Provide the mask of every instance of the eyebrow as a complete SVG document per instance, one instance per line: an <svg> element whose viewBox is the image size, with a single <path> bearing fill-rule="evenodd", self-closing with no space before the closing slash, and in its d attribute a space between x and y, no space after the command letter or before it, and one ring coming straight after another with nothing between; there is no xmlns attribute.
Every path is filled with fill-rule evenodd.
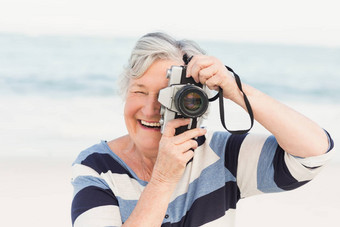
<svg viewBox="0 0 340 227"><path fill-rule="evenodd" d="M132 84L131 87L145 88L147 87L143 84L135 83L137 84Z"/></svg>

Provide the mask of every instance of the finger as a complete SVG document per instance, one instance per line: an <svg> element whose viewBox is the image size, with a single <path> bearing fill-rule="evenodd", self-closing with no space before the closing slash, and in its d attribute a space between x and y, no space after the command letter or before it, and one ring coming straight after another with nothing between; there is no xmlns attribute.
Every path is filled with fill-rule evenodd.
<svg viewBox="0 0 340 227"><path fill-rule="evenodd" d="M182 151L183 154L187 152L188 150L193 149L193 150L197 148L198 146L198 144L196 140L191 139L187 141L181 144L182 145L177 145L179 146L178 149L178 150Z"/></svg>
<svg viewBox="0 0 340 227"><path fill-rule="evenodd" d="M207 130L202 128L196 128L184 132L176 136L174 141L176 145L177 144L181 144L187 141L197 137L202 136L206 134Z"/></svg>
<svg viewBox="0 0 340 227"><path fill-rule="evenodd" d="M177 119L174 119L170 121L169 120L165 126L163 133L163 136L167 136L170 137L175 135L176 128L177 128L181 126L188 125L190 123L191 119L188 119L181 118Z"/></svg>
<svg viewBox="0 0 340 227"><path fill-rule="evenodd" d="M187 67L187 77L193 77L193 78L196 82L200 82L198 80L198 73L201 69L209 66L213 63L211 57L203 55L195 55L189 63Z"/></svg>
<svg viewBox="0 0 340 227"><path fill-rule="evenodd" d="M199 79L200 83L205 84L207 80L214 76L218 71L218 68L216 64L213 64L208 67L204 68L201 71L200 69L199 75Z"/></svg>
<svg viewBox="0 0 340 227"><path fill-rule="evenodd" d="M183 158L185 165L192 157L193 159L194 153L194 151L193 150L189 150L187 151L183 154Z"/></svg>
<svg viewBox="0 0 340 227"><path fill-rule="evenodd" d="M197 83L198 81L199 83L200 72L207 67L211 66L214 63L209 59L201 59L198 61L192 66L191 71L191 75Z"/></svg>
<svg viewBox="0 0 340 227"><path fill-rule="evenodd" d="M211 90L218 90L219 88L220 86L221 88L221 78L218 76L212 76L214 77L210 77L205 83L207 87Z"/></svg>

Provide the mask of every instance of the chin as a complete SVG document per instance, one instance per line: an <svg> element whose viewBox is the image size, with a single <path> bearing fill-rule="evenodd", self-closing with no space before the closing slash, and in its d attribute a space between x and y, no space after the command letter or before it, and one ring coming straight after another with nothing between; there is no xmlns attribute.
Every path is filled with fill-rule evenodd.
<svg viewBox="0 0 340 227"><path fill-rule="evenodd" d="M135 126L129 128L134 128L134 130L128 130L131 138L138 147L145 149L153 150L156 149L158 150L159 142L162 136L160 128L153 127L146 127L141 124L140 121L137 121L137 124L133 125Z"/></svg>

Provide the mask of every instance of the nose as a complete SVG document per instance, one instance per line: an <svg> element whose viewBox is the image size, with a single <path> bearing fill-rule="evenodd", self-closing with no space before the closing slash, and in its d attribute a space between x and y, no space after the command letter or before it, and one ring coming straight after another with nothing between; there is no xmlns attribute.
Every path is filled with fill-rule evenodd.
<svg viewBox="0 0 340 227"><path fill-rule="evenodd" d="M153 117L157 116L157 118L160 114L160 109L161 105L158 101L158 96L154 95L156 96L151 96L147 99L145 104L142 110L144 115L147 117Z"/></svg>

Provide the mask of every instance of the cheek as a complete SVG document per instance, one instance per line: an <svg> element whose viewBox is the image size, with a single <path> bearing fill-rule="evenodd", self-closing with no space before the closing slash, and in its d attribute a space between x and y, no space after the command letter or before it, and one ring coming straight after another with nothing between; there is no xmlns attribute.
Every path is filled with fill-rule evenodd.
<svg viewBox="0 0 340 227"><path fill-rule="evenodd" d="M135 109L134 105L130 105L132 104L127 102L124 107L124 115L125 119L130 118L132 117L135 111Z"/></svg>
<svg viewBox="0 0 340 227"><path fill-rule="evenodd" d="M131 102L126 101L124 108L124 118L126 129L128 130L129 134L133 133L135 131L134 129L136 125L135 121L135 117L134 116L136 112L134 105L131 105Z"/></svg>
<svg viewBox="0 0 340 227"><path fill-rule="evenodd" d="M125 103L124 110L124 115L125 119L134 118L134 115L141 109L141 105L140 104L142 103L141 100L139 100L135 98L127 98Z"/></svg>

